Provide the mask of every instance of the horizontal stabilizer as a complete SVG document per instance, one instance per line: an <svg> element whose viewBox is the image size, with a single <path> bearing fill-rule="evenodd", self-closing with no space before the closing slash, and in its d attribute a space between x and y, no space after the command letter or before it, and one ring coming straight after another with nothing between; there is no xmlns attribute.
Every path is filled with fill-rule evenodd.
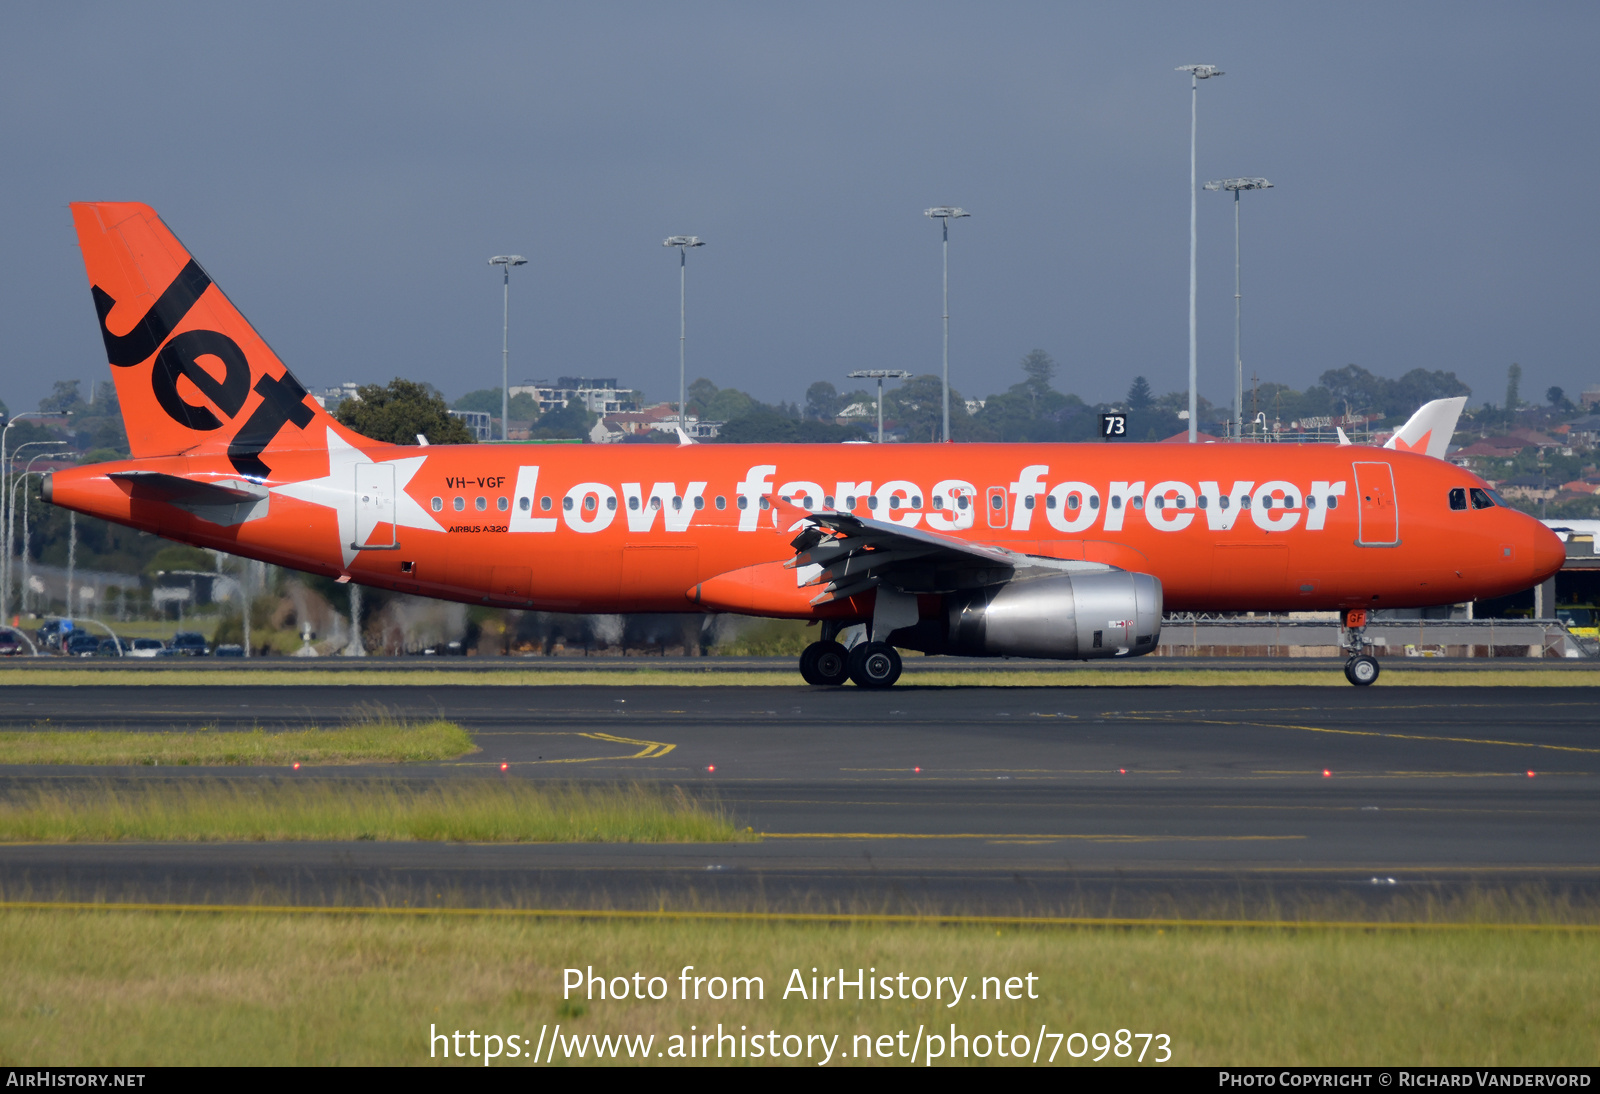
<svg viewBox="0 0 1600 1094"><path fill-rule="evenodd" d="M231 526L266 515L270 497L266 488L244 480L233 479L218 481L193 480L161 472L138 470L111 472L109 478L127 485L133 498L167 503L215 524Z"/></svg>

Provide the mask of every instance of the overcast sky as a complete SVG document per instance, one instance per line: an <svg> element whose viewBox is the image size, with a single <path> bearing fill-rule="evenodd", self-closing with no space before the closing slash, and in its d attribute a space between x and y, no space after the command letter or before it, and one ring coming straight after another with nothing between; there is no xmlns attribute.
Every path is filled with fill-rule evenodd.
<svg viewBox="0 0 1600 1094"><path fill-rule="evenodd" d="M7 4L0 8L0 174L7 200L0 226L0 399L30 409L57 379L109 376L66 204L74 199L150 202L307 386L425 378L452 396L500 383L501 287L486 258L512 250L531 260L512 275L511 377L610 376L662 399L677 389L678 269L663 236L697 233L707 245L690 255L688 372L769 400L801 398L808 383L869 366L939 371L940 233L923 208L958 203L973 214L951 228L951 381L966 396L1004 390L1033 346L1061 364L1057 386L1093 400L1117 398L1140 373L1160 392L1187 384L1189 82L1173 66L1203 61L1227 73L1200 86L1199 178L1265 175L1276 188L1243 196L1245 371L1302 387L1349 361L1391 376L1413 367L1455 370L1482 400L1502 401L1507 365L1522 363L1524 398L1600 383L1596 344L1600 162L1593 53L1600 5L1570 4L591 4ZM1205 396L1230 399L1232 359L1232 201L1200 193L1200 368Z"/></svg>

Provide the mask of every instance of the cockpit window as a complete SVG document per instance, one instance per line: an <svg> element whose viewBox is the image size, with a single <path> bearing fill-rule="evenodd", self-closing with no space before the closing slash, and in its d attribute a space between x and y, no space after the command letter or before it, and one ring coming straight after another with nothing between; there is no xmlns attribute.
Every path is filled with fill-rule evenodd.
<svg viewBox="0 0 1600 1094"><path fill-rule="evenodd" d="M1458 487L1450 489L1448 497L1449 499L1449 508L1454 511L1463 511L1468 508L1467 499L1467 493L1465 488Z"/></svg>
<svg viewBox="0 0 1600 1094"><path fill-rule="evenodd" d="M1471 488L1471 498L1473 509L1485 509L1495 507L1496 503L1490 496L1488 492L1480 488Z"/></svg>

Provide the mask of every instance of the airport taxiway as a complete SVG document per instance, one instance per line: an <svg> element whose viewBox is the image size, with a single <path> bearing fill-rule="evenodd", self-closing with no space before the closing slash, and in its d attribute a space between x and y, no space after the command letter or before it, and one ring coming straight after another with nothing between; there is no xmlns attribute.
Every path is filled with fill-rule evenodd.
<svg viewBox="0 0 1600 1094"><path fill-rule="evenodd" d="M670 905L1080 914L1254 914L1266 908L1345 905L1379 914L1395 902L1460 899L1499 889L1593 905L1600 896L1600 739L1592 725L1600 688L1123 687L822 689L771 687L250 686L7 687L4 727L170 729L330 725L380 709L453 719L472 731L483 751L451 764L306 769L0 768L0 787L42 779L454 777L664 781L715 798L764 839L733 845L147 844L0 846L0 884L7 897L190 900L498 902L574 907Z"/></svg>

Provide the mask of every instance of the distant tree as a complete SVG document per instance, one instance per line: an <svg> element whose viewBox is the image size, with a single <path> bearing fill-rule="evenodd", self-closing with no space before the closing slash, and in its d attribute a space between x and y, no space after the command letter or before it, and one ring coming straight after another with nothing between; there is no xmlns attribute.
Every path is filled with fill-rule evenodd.
<svg viewBox="0 0 1600 1094"><path fill-rule="evenodd" d="M209 572L216 570L214 557L203 549L185 545L170 544L164 546L153 555L144 566L144 571L147 576L155 577L158 573L182 570L195 570Z"/></svg>
<svg viewBox="0 0 1600 1094"><path fill-rule="evenodd" d="M714 421L730 421L749 413L757 407L757 401L748 394L733 388L718 389L709 400L702 403L702 417Z"/></svg>
<svg viewBox="0 0 1600 1094"><path fill-rule="evenodd" d="M1025 355L1020 366L1026 377L1024 382L1035 401L1051 390L1051 381L1057 369L1055 362L1043 349L1035 348Z"/></svg>
<svg viewBox="0 0 1600 1094"><path fill-rule="evenodd" d="M469 392L454 401L452 409L488 413L498 418L501 412L501 388L480 389Z"/></svg>
<svg viewBox="0 0 1600 1094"><path fill-rule="evenodd" d="M718 393L718 387L708 379L702 377L689 384L686 390L686 398L689 405L687 410L691 413L701 413L704 417L704 410L712 401Z"/></svg>
<svg viewBox="0 0 1600 1094"><path fill-rule="evenodd" d="M1424 403L1437 399L1471 395L1471 388L1457 378L1453 372L1415 368L1393 381L1385 381L1383 410L1386 416L1408 416Z"/></svg>
<svg viewBox="0 0 1600 1094"><path fill-rule="evenodd" d="M855 426L840 426L829 422L793 417L774 407L761 406L747 414L726 423L715 440L719 443L838 443L842 441L865 438L862 429Z"/></svg>
<svg viewBox="0 0 1600 1094"><path fill-rule="evenodd" d="M942 440L943 390L941 377L925 373L903 382L899 387L885 393L884 408L886 421L893 421L906 432L908 441L926 443ZM973 418L967 412L964 398L953 386L949 393L951 436L956 441L983 439L982 430L975 428Z"/></svg>
<svg viewBox="0 0 1600 1094"><path fill-rule="evenodd" d="M387 385L365 385L358 388L357 398L346 399L339 404L335 416L343 424L368 438L394 444L417 444L417 435L422 434L432 444L453 444L470 443L473 439L463 422L449 415L449 409L438 392L411 380L396 378Z"/></svg>
<svg viewBox="0 0 1600 1094"><path fill-rule="evenodd" d="M1381 409L1384 399L1384 380L1369 371L1352 363L1341 369L1325 371L1320 378L1320 384L1329 391L1331 399L1338 405L1348 405L1350 414Z"/></svg>
<svg viewBox="0 0 1600 1094"><path fill-rule="evenodd" d="M1127 402L1130 410L1144 410L1154 403L1154 394L1146 378L1142 375L1135 377L1127 393Z"/></svg>
<svg viewBox="0 0 1600 1094"><path fill-rule="evenodd" d="M541 411L537 400L530 394L523 392L512 396L509 403L509 417L515 421L522 421L535 422L539 419ZM499 406L493 412L495 417L499 417Z"/></svg>
<svg viewBox="0 0 1600 1094"><path fill-rule="evenodd" d="M54 382L52 393L41 400L38 407L41 412L56 414L70 413L84 405L80 392L80 380L61 380Z"/></svg>
<svg viewBox="0 0 1600 1094"><path fill-rule="evenodd" d="M1520 365L1514 362L1509 367L1507 373L1507 388L1505 409L1508 413L1516 411L1521 403L1519 390L1522 371Z"/></svg>
<svg viewBox="0 0 1600 1094"><path fill-rule="evenodd" d="M1547 389L1546 396L1548 402L1555 406L1561 406L1565 401L1565 397L1563 389L1558 386L1552 386ZM0 408L0 412L3 412L3 408Z"/></svg>
<svg viewBox="0 0 1600 1094"><path fill-rule="evenodd" d="M805 394L805 417L830 422L843 408L840 395L834 385L827 381L816 381L808 387Z"/></svg>
<svg viewBox="0 0 1600 1094"><path fill-rule="evenodd" d="M587 411L581 403L574 401L563 407L554 408L541 414L532 432L535 437L547 439L562 439L581 438L586 439L598 416Z"/></svg>
<svg viewBox="0 0 1600 1094"><path fill-rule="evenodd" d="M0 402L0 419L4 419L8 420L10 416L8 408L2 399Z"/></svg>

